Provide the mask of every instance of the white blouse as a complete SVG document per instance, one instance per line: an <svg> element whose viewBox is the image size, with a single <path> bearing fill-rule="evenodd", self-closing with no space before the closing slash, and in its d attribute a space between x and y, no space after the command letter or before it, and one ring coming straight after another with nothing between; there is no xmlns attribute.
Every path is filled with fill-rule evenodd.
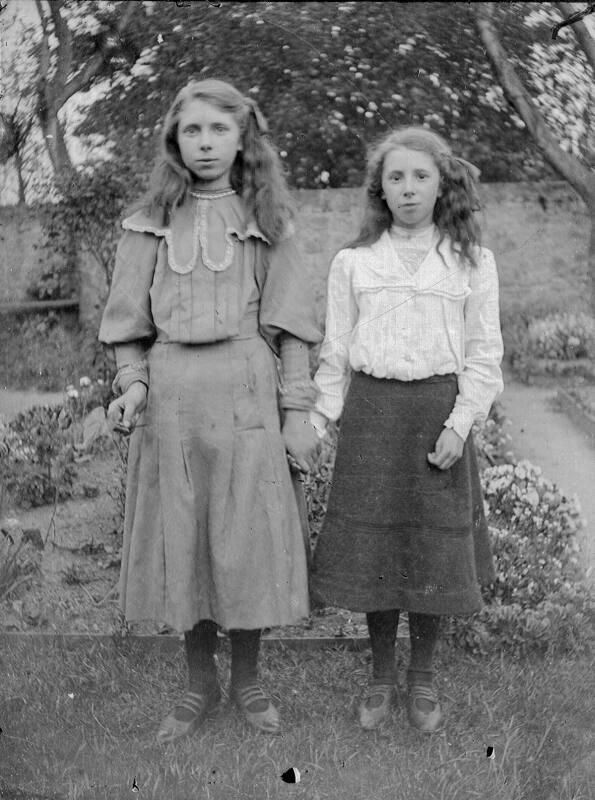
<svg viewBox="0 0 595 800"><path fill-rule="evenodd" d="M320 353L320 365L315 377L319 395L311 421L320 433L328 420L337 420L341 414L352 370L362 371L375 377L411 381L449 373L457 373L459 390L453 410L445 423L465 440L474 422L486 417L494 400L503 390L501 364L503 348L499 319L499 301L497 269L492 252L484 248L478 250L478 267L463 266L447 237L440 246L443 260L437 250L435 231L429 231L429 250L418 266L399 257L400 243L396 247L391 234L387 231L371 246L341 250L333 260L329 271L325 338Z"/></svg>

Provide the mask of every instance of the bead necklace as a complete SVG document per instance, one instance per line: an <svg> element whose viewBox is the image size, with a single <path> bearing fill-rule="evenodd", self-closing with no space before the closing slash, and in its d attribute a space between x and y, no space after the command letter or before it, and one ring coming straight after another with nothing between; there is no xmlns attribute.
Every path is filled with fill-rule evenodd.
<svg viewBox="0 0 595 800"><path fill-rule="evenodd" d="M231 188L227 189L218 190L213 192L199 191L196 192L190 191L190 194L193 198L198 199L211 200L229 196L236 194L236 190Z"/></svg>

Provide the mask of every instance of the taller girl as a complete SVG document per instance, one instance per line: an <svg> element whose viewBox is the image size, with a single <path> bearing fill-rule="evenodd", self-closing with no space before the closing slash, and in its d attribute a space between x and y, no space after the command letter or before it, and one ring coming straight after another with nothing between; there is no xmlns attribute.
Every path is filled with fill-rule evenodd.
<svg viewBox="0 0 595 800"><path fill-rule="evenodd" d="M146 200L124 222L111 289L98 337L114 346L119 369L113 386L121 395L110 406L109 416L125 430L131 430L120 599L127 620L159 620L185 633L190 689L160 725L158 740L167 743L192 732L220 700L215 654L219 626L229 630L231 642L231 694L254 728L273 733L279 730L279 713L257 681L260 628L295 623L308 614L306 550L286 450L304 471L312 466L319 443L307 417L316 393L308 368L308 348L322 338L314 318L314 304L292 234L294 210L277 154L266 137L266 122L254 102L223 81L207 80L189 83L176 95L163 123L161 151ZM281 356L280 387L274 353Z"/></svg>
<svg viewBox="0 0 595 800"><path fill-rule="evenodd" d="M366 612L373 657L373 679L359 710L363 728L376 728L387 715L395 684L394 649L400 608L408 611L412 657L407 674L409 723L424 732L440 729L444 718L433 684L433 656L441 615L466 614L481 608L480 584L494 578L471 429L474 421L485 416L502 388L500 365L503 352L499 320L497 271L492 252L479 246L479 230L472 213L478 207L473 166L457 158L442 138L424 128L409 128L390 133L372 153L369 162L364 223L358 238L335 256L329 274L326 334L315 379L321 393L311 419L320 428L341 416L339 442L327 516L315 555L312 588L327 604Z"/></svg>

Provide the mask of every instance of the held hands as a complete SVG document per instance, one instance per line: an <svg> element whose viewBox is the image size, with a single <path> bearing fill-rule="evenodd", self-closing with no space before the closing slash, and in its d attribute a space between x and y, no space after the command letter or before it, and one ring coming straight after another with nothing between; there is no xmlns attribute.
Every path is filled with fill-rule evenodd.
<svg viewBox="0 0 595 800"><path fill-rule="evenodd" d="M286 410L282 433L286 449L289 455L303 472L309 472L315 468L321 445L320 440L310 422L309 413L293 410Z"/></svg>
<svg viewBox="0 0 595 800"><path fill-rule="evenodd" d="M108 420L114 428L116 425L126 429L131 433L140 413L145 409L147 402L147 388L145 384L139 381L135 381L124 394L110 403L107 414Z"/></svg>
<svg viewBox="0 0 595 800"><path fill-rule="evenodd" d="M428 454L427 458L430 463L442 470L450 469L462 456L464 445L464 441L453 429L445 428L441 433L436 442L435 447L433 452Z"/></svg>

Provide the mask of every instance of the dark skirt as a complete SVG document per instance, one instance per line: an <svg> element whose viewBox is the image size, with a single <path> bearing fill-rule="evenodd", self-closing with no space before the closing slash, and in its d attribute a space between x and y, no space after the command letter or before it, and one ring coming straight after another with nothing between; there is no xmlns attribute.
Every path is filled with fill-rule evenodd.
<svg viewBox="0 0 595 800"><path fill-rule="evenodd" d="M454 374L407 382L378 379L359 372L353 375L342 418L336 459L326 518L315 551L311 579L312 596L317 602L361 612L398 608L409 611L436 615L473 613L482 606L480 585L492 582L495 577L473 439L470 434L461 458L450 470L442 471L426 461L453 408L459 385Z"/></svg>

